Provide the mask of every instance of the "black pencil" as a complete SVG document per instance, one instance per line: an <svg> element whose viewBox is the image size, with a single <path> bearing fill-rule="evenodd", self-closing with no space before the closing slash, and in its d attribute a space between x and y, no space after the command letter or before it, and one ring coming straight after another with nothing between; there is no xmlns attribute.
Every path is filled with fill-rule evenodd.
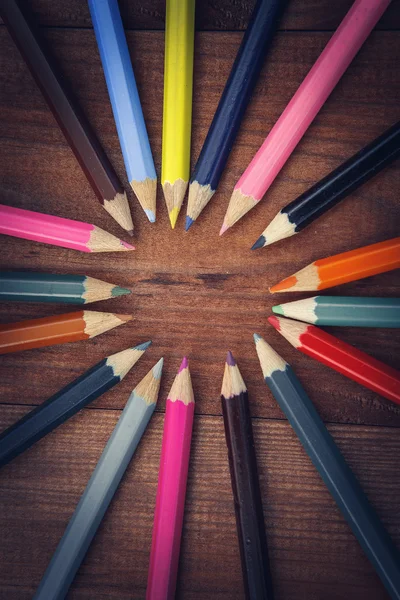
<svg viewBox="0 0 400 600"><path fill-rule="evenodd" d="M286 4L286 0L258 0L254 9L212 122L190 181L189 194L186 223L187 231L208 203L216 190L226 164L246 109L249 102L275 31L278 19Z"/></svg>
<svg viewBox="0 0 400 600"><path fill-rule="evenodd" d="M301 231L371 178L400 156L400 120L378 137L285 207L277 214L253 246L252 249L260 248L296 234Z"/></svg>
<svg viewBox="0 0 400 600"><path fill-rule="evenodd" d="M258 475L247 389L232 354L228 351L221 393L221 398L233 493L244 586L246 598L250 600L271 600L273 595L261 496L259 485Z"/></svg>
<svg viewBox="0 0 400 600"><path fill-rule="evenodd" d="M0 435L0 467L2 467L90 403L121 381L149 346L151 342L147 342L105 358L57 393L23 417Z"/></svg>
<svg viewBox="0 0 400 600"><path fill-rule="evenodd" d="M356 478L343 457L292 369L259 335L255 334L254 338L257 352L265 381L270 389L321 477L364 551L373 565L391 597L400 600L400 565L398 551L365 495Z"/></svg>
<svg viewBox="0 0 400 600"><path fill-rule="evenodd" d="M57 65L40 34L29 15L25 13L26 7L14 0L9 0L0 3L0 15L33 76L96 195L100 202L111 216L130 234L134 230L129 206L126 194L110 162L82 111L67 86L65 79L61 74Z"/></svg>

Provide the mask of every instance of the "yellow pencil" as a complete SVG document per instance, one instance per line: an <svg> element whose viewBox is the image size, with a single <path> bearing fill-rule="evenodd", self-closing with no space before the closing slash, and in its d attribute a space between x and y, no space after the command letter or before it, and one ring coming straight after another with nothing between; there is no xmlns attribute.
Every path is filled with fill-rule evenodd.
<svg viewBox="0 0 400 600"><path fill-rule="evenodd" d="M191 131L194 34L195 0L166 0L166 26L164 76L163 138L162 143L162 172L161 181L172 229L175 226L186 191L190 173L190 153Z"/></svg>

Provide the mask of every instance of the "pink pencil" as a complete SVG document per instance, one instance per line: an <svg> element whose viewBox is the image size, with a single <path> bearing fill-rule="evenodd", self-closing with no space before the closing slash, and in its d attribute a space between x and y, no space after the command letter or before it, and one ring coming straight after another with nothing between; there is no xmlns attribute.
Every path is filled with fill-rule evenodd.
<svg viewBox="0 0 400 600"><path fill-rule="evenodd" d="M82 222L3 205L0 204L0 233L11 236L31 240L86 252L105 252L134 250L133 246L119 239L94 225Z"/></svg>
<svg viewBox="0 0 400 600"><path fill-rule="evenodd" d="M175 597L175 593L185 501L186 486L188 470L194 411L194 399L187 357L182 362L167 399L161 455L159 476L151 551L146 600L171 600Z"/></svg>
<svg viewBox="0 0 400 600"><path fill-rule="evenodd" d="M260 148L235 186L220 233L221 236L260 201L304 134L375 25L386 9L391 0L356 0L314 65L302 83Z"/></svg>

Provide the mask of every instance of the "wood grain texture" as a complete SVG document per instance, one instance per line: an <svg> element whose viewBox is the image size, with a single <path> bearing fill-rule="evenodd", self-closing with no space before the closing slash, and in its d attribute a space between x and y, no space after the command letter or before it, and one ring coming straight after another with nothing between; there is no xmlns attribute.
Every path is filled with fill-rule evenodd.
<svg viewBox="0 0 400 600"><path fill-rule="evenodd" d="M280 28L284 30L335 30L354 0L336 0L332 2L328 0L288 0L289 7L281 22ZM200 0L196 5L196 30L205 30L236 31L245 29L254 6L256 0ZM29 0L32 10L39 24L43 26L51 26L91 28L92 24L87 4L81 0L69 0L65 2L61 0ZM148 29L159 30L165 28L165 0L118 0L125 29ZM377 27L392 30L400 28L399 0L393 0Z"/></svg>
<svg viewBox="0 0 400 600"><path fill-rule="evenodd" d="M219 396L226 350L232 349L249 390L274 580L278 600L385 599L385 592L290 429L264 383L252 341L253 331L261 333L292 365L339 444L394 539L400 543L398 456L400 408L295 351L266 321L272 304L296 299L288 296L270 297L267 287L317 258L398 235L400 163L391 166L302 233L268 249L251 252L250 247L277 211L398 119L400 32L375 30L346 73L263 201L228 236L217 236L235 182L329 39L328 32L278 32L218 191L198 222L184 234L184 211L172 232L160 188L158 196L158 222L149 224L132 194L128 192L135 223L135 252L125 256L91 255L0 237L0 269L26 269L85 274L133 289L132 295L97 303L96 310L134 314L134 321L97 339L1 357L0 367L0 428L5 427L107 355L150 338L154 344L120 385L5 468L0 481L0 579L0 600L29 599L57 544L132 388L162 354L166 358L159 405L155 416L70 593L68 599L143 598L147 572L165 399L183 354L188 354L196 400L196 409L178 598L233 600L243 597L232 499ZM92 222L118 236L119 229L98 203L5 28L0 26L0 202ZM58 26L43 31L127 190L128 185L93 31L85 2L30 0L42 25ZM196 34L192 158L195 163L243 34L211 31ZM156 31L128 31L127 35L158 174L160 170L164 33ZM332 333L399 369L400 331L333 328ZM284 26L290 29L335 28L351 1L339 0L332 11L324 2L291 0ZM209 29L241 29L253 2L227 2L199 2L198 27ZM339 287L334 293L345 295L400 296L400 273L393 272ZM129 28L163 28L163 2L120 2ZM14 303L0 306L0 323L66 312L64 307ZM399 0L394 0L381 27L396 28L400 23Z"/></svg>
<svg viewBox="0 0 400 600"><path fill-rule="evenodd" d="M377 577L287 422L255 419L253 424L271 563L277 600L321 599L384 600L386 595ZM10 600L28 600L32 595L58 542L119 415L117 411L85 410L3 469L0 484L0 529L2 533L0 589L0 598ZM207 598L240 600L243 596L234 514L222 420L215 417L200 417L195 420L177 594L177 598L200 600ZM146 586L163 419L155 414L114 498L67 598L81 600L94 598L143 599ZM397 512L400 489L396 458L400 450L398 431L392 428L334 426L328 428L363 485L370 500L395 541L400 542L400 530ZM7 407L1 412L1 427L14 420L24 411L21 407ZM365 448L370 459L365 460Z"/></svg>

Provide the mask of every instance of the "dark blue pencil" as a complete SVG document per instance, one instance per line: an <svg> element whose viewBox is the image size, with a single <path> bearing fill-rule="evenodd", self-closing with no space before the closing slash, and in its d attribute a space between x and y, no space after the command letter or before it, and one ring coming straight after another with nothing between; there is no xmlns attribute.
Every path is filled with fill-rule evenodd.
<svg viewBox="0 0 400 600"><path fill-rule="evenodd" d="M400 600L400 561L398 552L392 541L369 502L357 480L346 462L290 366L256 333L254 337L257 351L265 381L276 399L331 494L367 556L373 565L391 597Z"/></svg>
<svg viewBox="0 0 400 600"><path fill-rule="evenodd" d="M187 231L208 203L216 190L226 164L243 117L262 67L264 59L273 37L278 19L284 8L287 0L258 0L252 14L248 27L241 44L202 149L190 182L186 224Z"/></svg>
<svg viewBox="0 0 400 600"><path fill-rule="evenodd" d="M152 342L147 342L132 348L125 350L107 357L91 368L78 378L30 412L6 430L0 436L0 467L2 467L90 403L122 380Z"/></svg>

